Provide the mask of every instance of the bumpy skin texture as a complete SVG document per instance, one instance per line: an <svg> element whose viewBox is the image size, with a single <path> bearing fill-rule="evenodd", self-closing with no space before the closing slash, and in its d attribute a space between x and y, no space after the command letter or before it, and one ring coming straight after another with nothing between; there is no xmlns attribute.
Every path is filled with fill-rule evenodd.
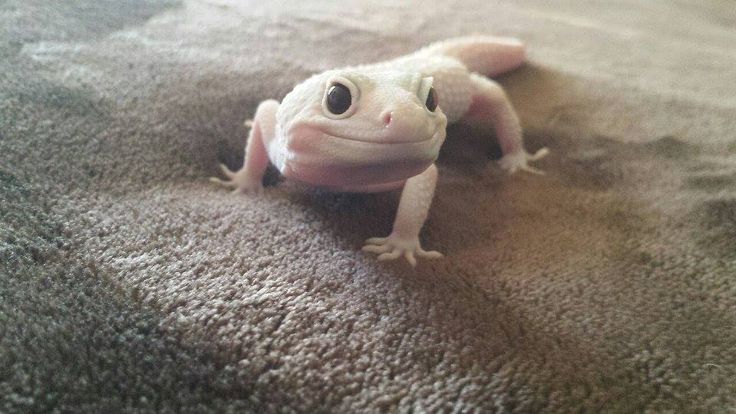
<svg viewBox="0 0 736 414"><path fill-rule="evenodd" d="M485 36L452 39L431 45L412 54L384 62L327 71L313 76L295 87L282 101L268 100L260 104L252 121L245 122L251 127L243 166L237 173L221 166L228 180L212 179L239 192L262 193L262 178L270 160L285 177L333 191L374 192L403 188L392 233L386 237L368 239L362 250L378 254L378 260L391 260L403 257L414 267L417 257L430 258L442 257L441 253L422 249L418 236L428 213L437 180L437 170L434 164L444 140L447 124L461 120L492 123L504 155L498 165L510 172L521 170L540 172L527 164L546 155L548 150L542 149L532 156L524 150L518 118L501 87L485 76L494 76L517 67L525 61L524 45L516 39ZM336 112L328 99L336 86L347 92L349 106ZM432 90L439 105L435 108L429 103Z"/></svg>

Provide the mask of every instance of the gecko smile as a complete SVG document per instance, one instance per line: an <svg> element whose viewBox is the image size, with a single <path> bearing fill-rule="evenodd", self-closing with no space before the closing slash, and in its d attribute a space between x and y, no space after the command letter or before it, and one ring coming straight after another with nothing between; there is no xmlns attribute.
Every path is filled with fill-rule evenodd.
<svg viewBox="0 0 736 414"><path fill-rule="evenodd" d="M386 131L377 131L365 128L366 134L357 133L353 135L343 133L344 131L334 129L327 126L316 124L305 124L299 125L308 128L313 128L313 131L321 133L326 138L381 145L414 144L426 142L438 139L444 134L445 124L436 125L434 129L427 134L403 135L399 135ZM298 140L298 133L291 135Z"/></svg>

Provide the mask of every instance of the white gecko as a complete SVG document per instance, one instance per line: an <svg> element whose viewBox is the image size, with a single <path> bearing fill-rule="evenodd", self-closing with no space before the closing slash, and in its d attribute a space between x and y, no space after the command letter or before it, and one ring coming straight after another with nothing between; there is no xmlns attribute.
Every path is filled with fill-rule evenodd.
<svg viewBox="0 0 736 414"><path fill-rule="evenodd" d="M251 127L246 146L244 166L236 173L221 165L227 180L211 179L238 192L263 192L262 178L270 160L283 176L331 191L346 192L379 192L403 188L392 232L386 237L369 238L365 243L364 251L378 254L378 260L391 260L403 257L414 267L417 258L440 258L442 253L423 250L418 236L426 219L437 181L437 169L434 164L446 136L446 124L461 120L492 122L503 154L498 164L511 173L517 170L540 172L527 164L548 154L545 147L532 155L524 150L519 119L500 85L484 76L494 76L521 66L525 58L524 45L517 39L486 36L473 36L452 39L430 45L412 54L380 63L330 70L313 76L298 85L280 103L273 99L261 102L252 121L245 121Z"/></svg>

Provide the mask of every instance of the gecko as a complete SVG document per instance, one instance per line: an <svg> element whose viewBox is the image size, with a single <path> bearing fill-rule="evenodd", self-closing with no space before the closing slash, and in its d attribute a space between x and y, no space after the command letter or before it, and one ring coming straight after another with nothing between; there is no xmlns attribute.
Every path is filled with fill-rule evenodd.
<svg viewBox="0 0 736 414"><path fill-rule="evenodd" d="M296 86L281 101L265 100L258 105L254 117L245 124L249 129L242 168L235 172L220 163L225 180L212 176L211 180L239 192L255 194L263 192L262 178L270 162L286 178L334 192L381 192L402 189L392 231L388 236L367 238L362 250L377 255L379 261L404 259L414 268L418 258L432 259L444 257L440 252L424 250L419 239L420 231L426 221L438 178L435 162L446 136L446 125L460 121L492 124L503 154L498 165L510 173L520 170L543 173L528 164L550 153L545 147L530 155L524 148L519 119L502 87L490 78L521 66L526 58L525 46L520 40L513 38L475 35L450 39L431 44L411 54L378 63L333 69L312 76Z"/></svg>

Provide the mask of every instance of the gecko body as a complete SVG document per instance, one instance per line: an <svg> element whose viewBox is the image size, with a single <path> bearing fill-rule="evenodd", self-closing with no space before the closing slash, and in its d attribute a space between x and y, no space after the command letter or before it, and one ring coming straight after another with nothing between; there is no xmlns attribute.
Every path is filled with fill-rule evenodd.
<svg viewBox="0 0 736 414"><path fill-rule="evenodd" d="M514 69L525 61L524 45L516 39L485 36L474 36L453 39L433 44L409 55L378 63L331 70L314 75L298 85L279 102L272 100L262 101L250 125L243 166L237 173L221 165L227 180L212 179L239 192L261 193L263 175L270 161L287 178L332 191L345 192L376 192L403 189L391 235L368 239L362 250L378 254L379 260L391 260L403 257L414 267L417 257L436 258L443 256L437 251L424 251L417 237L428 214L437 179L437 169L434 164L445 138L447 124L459 121L486 122L493 125L503 153L498 165L510 172L521 170L540 172L527 164L546 155L545 148L532 155L524 150L518 118L502 88L489 77Z"/></svg>

